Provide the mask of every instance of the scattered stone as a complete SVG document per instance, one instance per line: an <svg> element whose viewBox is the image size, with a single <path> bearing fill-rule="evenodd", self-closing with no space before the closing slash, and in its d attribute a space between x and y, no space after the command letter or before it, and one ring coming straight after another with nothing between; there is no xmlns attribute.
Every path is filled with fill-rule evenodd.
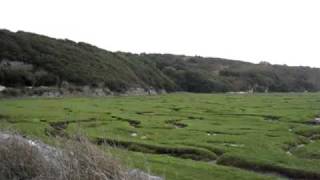
<svg viewBox="0 0 320 180"><path fill-rule="evenodd" d="M159 92L154 89L132 88L123 93L117 93L113 92L107 87L94 87L86 85L87 86L80 86L70 83L66 81L63 81L61 87L53 87L45 86L35 87L29 86L21 88L8 88L4 86L0 85L0 92L5 90L13 93L0 94L1 95L7 97L15 96L16 97L30 96L31 97L52 97L52 98L64 96L89 96L98 97L118 95L129 96L155 95L161 93L166 93L159 90Z"/></svg>
<svg viewBox="0 0 320 180"><path fill-rule="evenodd" d="M133 169L128 172L129 179L139 179L154 180L164 180L164 178L156 176L151 175L140 170L136 169Z"/></svg>
<svg viewBox="0 0 320 180"><path fill-rule="evenodd" d="M132 138L133 137L136 137L137 135L137 133L131 133Z"/></svg>
<svg viewBox="0 0 320 180"><path fill-rule="evenodd" d="M286 154L290 156L293 154L289 151L287 151Z"/></svg>
<svg viewBox="0 0 320 180"><path fill-rule="evenodd" d="M218 134L214 133L207 133L208 136L216 136Z"/></svg>
<svg viewBox="0 0 320 180"><path fill-rule="evenodd" d="M47 91L49 92L45 92L41 95L44 97L51 97L49 98L60 97L62 94L58 91Z"/></svg>
<svg viewBox="0 0 320 180"><path fill-rule="evenodd" d="M148 89L147 92L149 95L157 95L158 94L156 90L154 89Z"/></svg>
<svg viewBox="0 0 320 180"><path fill-rule="evenodd" d="M124 95L127 96L132 96L130 95L138 96L145 95L149 94L148 91L144 90L146 89L140 88L129 88L125 93Z"/></svg>
<svg viewBox="0 0 320 180"><path fill-rule="evenodd" d="M144 140L148 138L146 136L142 136L140 139Z"/></svg>
<svg viewBox="0 0 320 180"><path fill-rule="evenodd" d="M6 88L5 86L0 85L0 92L4 91Z"/></svg>
<svg viewBox="0 0 320 180"><path fill-rule="evenodd" d="M96 88L93 90L93 94L96 96L106 96L107 95L102 88Z"/></svg>
<svg viewBox="0 0 320 180"><path fill-rule="evenodd" d="M309 124L316 125L320 125L320 118L318 117L316 118L308 123L311 123Z"/></svg>
<svg viewBox="0 0 320 180"><path fill-rule="evenodd" d="M249 92L239 91L241 92L227 92L227 94L249 94Z"/></svg>
<svg viewBox="0 0 320 180"><path fill-rule="evenodd" d="M237 144L227 143L223 143L224 146L235 147L244 147L244 144Z"/></svg>

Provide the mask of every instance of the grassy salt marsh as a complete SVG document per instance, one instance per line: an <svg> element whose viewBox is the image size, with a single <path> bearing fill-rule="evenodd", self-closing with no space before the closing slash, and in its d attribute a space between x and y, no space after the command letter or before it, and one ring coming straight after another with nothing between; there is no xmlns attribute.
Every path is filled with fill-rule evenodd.
<svg viewBox="0 0 320 180"><path fill-rule="evenodd" d="M39 138L47 142L56 137L66 137L81 130L91 140L102 148L111 145L106 150L114 154L131 167L141 168L157 175L164 176L168 179L186 180L197 179L282 179L289 178L320 179L320 125L310 122L320 116L320 93L314 93L258 94L252 95L207 94L177 93L173 94L154 96L93 98L88 97L58 98L51 99L47 98L0 99L0 114L1 128L15 130L32 137Z"/></svg>

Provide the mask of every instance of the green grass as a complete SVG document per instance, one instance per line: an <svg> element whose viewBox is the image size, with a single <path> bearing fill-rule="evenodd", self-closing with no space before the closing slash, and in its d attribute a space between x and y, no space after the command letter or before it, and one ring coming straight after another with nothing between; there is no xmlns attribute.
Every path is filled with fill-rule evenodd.
<svg viewBox="0 0 320 180"><path fill-rule="evenodd" d="M70 98L52 99L38 98L16 99L0 99L0 115L1 127L5 129L14 129L31 136L39 137L46 141L50 141L51 135L61 131L66 133L61 135L70 134L80 130L86 134L93 141L98 139L107 140L106 144L117 145L111 151L133 167L142 168L171 179L275 179L279 178L278 174L295 178L299 177L313 179L320 177L320 152L320 127L306 123L320 114L320 93L257 94L253 95L205 94L178 93L158 96L127 97L85 98ZM51 126L59 121L58 126Z"/></svg>

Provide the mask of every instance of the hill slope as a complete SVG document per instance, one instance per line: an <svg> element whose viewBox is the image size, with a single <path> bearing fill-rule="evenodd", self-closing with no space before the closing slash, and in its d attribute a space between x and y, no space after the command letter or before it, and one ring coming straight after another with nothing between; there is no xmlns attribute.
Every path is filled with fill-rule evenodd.
<svg viewBox="0 0 320 180"><path fill-rule="evenodd" d="M110 52L82 42L77 43L69 40L64 40L51 38L44 36L20 31L16 33L5 30L0 30L0 85L11 87L38 86L60 86L64 82L68 82L72 84L81 86L86 85L92 86L106 87L114 91L123 92L131 88L139 88L172 91L209 92L242 91L253 89L257 91L279 91L283 92L290 91L320 91L320 69L305 67L292 67L266 64L268 63L255 64L216 58L192 57L179 55L161 54L135 54L119 52Z"/></svg>

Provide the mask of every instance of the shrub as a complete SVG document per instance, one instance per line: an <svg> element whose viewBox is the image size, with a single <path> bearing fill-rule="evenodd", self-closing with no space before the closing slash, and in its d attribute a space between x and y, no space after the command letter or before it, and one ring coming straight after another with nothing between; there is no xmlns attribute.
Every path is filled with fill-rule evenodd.
<svg viewBox="0 0 320 180"><path fill-rule="evenodd" d="M42 143L38 141L34 141L23 138L22 136L9 134L4 134L0 132L0 179L27 180L97 180L134 180L136 177L131 177L127 170L120 165L119 161L108 155L91 143L85 138L79 136L73 139L59 141L59 148L55 148Z"/></svg>

